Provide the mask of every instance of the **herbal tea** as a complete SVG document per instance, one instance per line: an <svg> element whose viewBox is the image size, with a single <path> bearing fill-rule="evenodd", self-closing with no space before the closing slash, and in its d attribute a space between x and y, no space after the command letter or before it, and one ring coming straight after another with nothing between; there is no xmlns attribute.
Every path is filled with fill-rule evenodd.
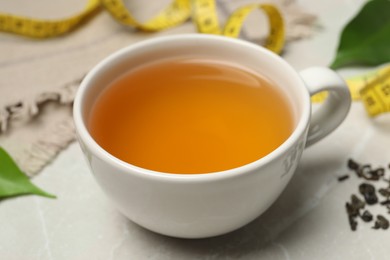
<svg viewBox="0 0 390 260"><path fill-rule="evenodd" d="M267 79L249 70L234 64L204 59L179 59L155 62L132 70L112 83L98 98L92 110L89 121L89 131L98 144L115 157L136 166L151 170L169 173L192 174L207 173L226 170L245 165L257 160L273 151L287 139L292 132L294 127L293 116L287 99L282 92Z"/></svg>

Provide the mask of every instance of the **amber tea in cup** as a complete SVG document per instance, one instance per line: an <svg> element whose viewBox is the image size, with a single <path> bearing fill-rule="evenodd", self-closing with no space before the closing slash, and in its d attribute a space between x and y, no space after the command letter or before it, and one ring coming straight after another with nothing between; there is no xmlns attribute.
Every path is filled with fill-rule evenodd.
<svg viewBox="0 0 390 260"><path fill-rule="evenodd" d="M121 213L137 224L160 234L183 238L205 238L224 234L244 226L265 212L281 194L293 176L305 148L321 140L336 129L348 114L351 102L350 93L345 82L336 72L324 67L310 67L298 73L279 56L255 44L231 38L206 34L182 34L172 36L158 37L133 44L117 51L100 62L84 78L75 97L73 113L76 131L80 145L96 180ZM328 91L328 98L312 113L310 97L321 91Z"/></svg>
<svg viewBox="0 0 390 260"><path fill-rule="evenodd" d="M209 59L195 58L180 58L153 62L132 69L112 82L98 97L91 111L88 124L89 131L97 143L112 155L130 164L147 169L167 173L190 174L208 173L232 169L255 161L270 153L283 143L293 132L294 120L286 94L269 79L247 68L234 63Z"/></svg>

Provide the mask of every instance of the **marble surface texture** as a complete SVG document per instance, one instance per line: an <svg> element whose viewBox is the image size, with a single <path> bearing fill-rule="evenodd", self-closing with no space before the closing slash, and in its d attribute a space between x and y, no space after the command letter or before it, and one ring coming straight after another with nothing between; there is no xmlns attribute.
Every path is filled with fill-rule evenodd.
<svg viewBox="0 0 390 260"><path fill-rule="evenodd" d="M358 193L357 187L361 181L354 176L343 182L338 182L337 177L346 173L346 160L350 157L377 165L387 165L390 161L390 116L386 115L373 119L368 118L361 103L354 103L347 119L333 134L305 151L299 167L287 188L273 206L260 217L248 225L232 233L219 237L197 240L186 240L167 237L150 232L129 221L119 213L101 191L88 168L78 144L74 143L38 176L33 181L44 189L57 195L58 199L52 200L34 196L21 197L0 202L0 260L36 260L131 259L332 259L388 259L390 255L390 230L371 230L373 224L360 222L355 233L350 230L345 210L345 203L352 193ZM334 56L339 32L344 25L359 9L364 0L345 0L319 1L301 0L300 2L305 8L318 15L321 26L312 38L289 44L283 57L298 70L314 65L328 65ZM346 77L359 73L364 70L356 68L339 71ZM382 207L374 206L372 212L390 217Z"/></svg>

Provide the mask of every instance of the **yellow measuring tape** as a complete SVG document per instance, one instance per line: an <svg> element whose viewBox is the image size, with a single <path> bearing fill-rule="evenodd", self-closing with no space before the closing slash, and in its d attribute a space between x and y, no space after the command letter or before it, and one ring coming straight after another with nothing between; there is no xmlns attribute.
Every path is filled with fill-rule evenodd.
<svg viewBox="0 0 390 260"><path fill-rule="evenodd" d="M253 11L258 9L264 12L268 19L269 32L266 40L265 47L274 52L279 54L282 50L285 42L285 28L282 16L278 9L274 6L269 4L254 4L246 5L237 9L231 14L223 28L220 27L217 15L215 0L173 0L170 5L149 21L142 23L138 22L128 10L121 0L89 0L83 11L73 16L64 19L54 20L42 20L8 14L0 14L0 31L8 32L35 38L45 38L57 36L64 34L76 28L86 19L94 14L102 8L108 11L115 20L124 25L129 26L145 31L158 31L173 27L183 23L191 17L199 32L204 33L223 35L229 37L238 37L246 17ZM382 113L390 111L390 66L389 66L378 71L359 77L347 80L353 100L362 100L370 116L375 116ZM320 93L311 98L315 102L322 102L326 97L327 93Z"/></svg>
<svg viewBox="0 0 390 260"><path fill-rule="evenodd" d="M353 101L361 100L363 103L369 116L373 117L386 112L390 112L390 64L380 69L375 70L366 74L348 79L346 81L350 91L352 99ZM327 92L321 92L312 97L312 102L321 102L327 98Z"/></svg>
<svg viewBox="0 0 390 260"><path fill-rule="evenodd" d="M367 111L370 116L375 116L385 112L390 112L390 64L384 68L380 70L370 74L368 74L364 77L355 79L355 82L360 84L365 87L360 87L360 93L362 101L365 106Z"/></svg>
<svg viewBox="0 0 390 260"><path fill-rule="evenodd" d="M121 0L89 0L83 11L69 18L58 20L42 20L18 16L10 14L0 14L0 31L14 33L35 38L44 38L57 36L68 32L80 25L80 23L102 7L108 11L114 19L122 24L136 28L145 31L158 31L179 25L188 20L191 16L197 27L199 32L204 33L220 34L230 37L238 37L242 26L247 16L253 11L257 9L261 10L267 15L269 23L269 32L266 42L265 47L279 54L284 46L285 38L285 32L283 20L279 11L275 6L267 4L253 4L244 6L238 9L231 15L223 29L220 28L216 11L215 0L173 0L170 5L149 21L142 23L138 22L128 10Z"/></svg>

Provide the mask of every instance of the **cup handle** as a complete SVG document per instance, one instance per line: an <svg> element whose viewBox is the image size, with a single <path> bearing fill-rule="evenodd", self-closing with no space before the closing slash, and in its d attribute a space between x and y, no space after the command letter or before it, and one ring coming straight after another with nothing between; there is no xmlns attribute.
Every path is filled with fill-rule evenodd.
<svg viewBox="0 0 390 260"><path fill-rule="evenodd" d="M311 96L322 91L328 91L328 97L320 107L312 114L309 129L306 145L306 147L310 146L325 137L339 126L348 114L351 104L351 96L348 88L344 80L335 72L329 68L321 67L311 67L300 72L300 75L304 82Z"/></svg>

